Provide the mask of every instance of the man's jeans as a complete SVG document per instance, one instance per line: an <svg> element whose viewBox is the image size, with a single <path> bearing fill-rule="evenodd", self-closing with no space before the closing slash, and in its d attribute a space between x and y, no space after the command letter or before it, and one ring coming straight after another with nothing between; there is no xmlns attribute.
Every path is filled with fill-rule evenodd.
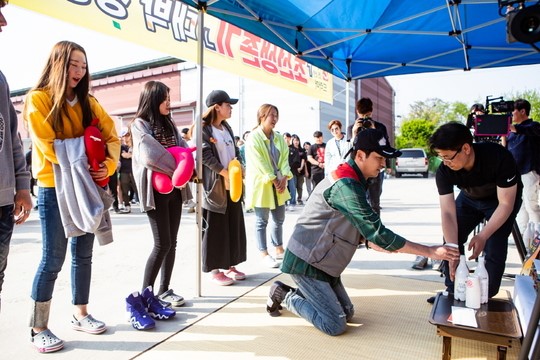
<svg viewBox="0 0 540 360"><path fill-rule="evenodd" d="M33 282L31 297L38 302L45 302L51 300L55 282L62 267L66 256L68 240L65 236L56 195L55 188L46 188L40 187L38 195L38 207L42 230L42 258ZM94 234L87 234L69 239L72 258L71 267L72 304L77 305L83 305L88 304L91 273L92 254L94 239Z"/></svg>
<svg viewBox="0 0 540 360"><path fill-rule="evenodd" d="M487 239L484 250L486 266L489 276L489 297L492 297L498 293L504 272L508 249L508 238L511 232L518 211L521 205L521 198L517 198L514 208L508 219ZM474 229L478 225L485 219L490 219L498 204L498 200L474 200L460 193L456 200L456 206L458 229L458 238L460 253L464 255L464 245L467 241L469 235ZM445 284L452 293L455 286L449 277L449 268L445 265L444 272L446 277Z"/></svg>
<svg viewBox="0 0 540 360"><path fill-rule="evenodd" d="M347 329L347 322L354 316L354 307L340 279L338 283L334 286L327 282L308 277L304 275L294 274L290 275L298 286L296 291L288 293L284 300L284 304L287 309L313 324L316 328L325 333L333 336L342 334Z"/></svg>
<svg viewBox="0 0 540 360"><path fill-rule="evenodd" d="M255 225L257 242L259 251L267 251L267 228L270 211L272 215L271 236L272 243L275 247L283 245L283 225L285 218L285 205L281 205L272 210L268 208L261 208L255 207L256 223Z"/></svg>
<svg viewBox="0 0 540 360"><path fill-rule="evenodd" d="M14 225L14 219L13 215L14 205L8 205L0 207L0 295L1 293L2 287L4 280L4 275L7 265L7 260L9 252L10 241L12 236Z"/></svg>

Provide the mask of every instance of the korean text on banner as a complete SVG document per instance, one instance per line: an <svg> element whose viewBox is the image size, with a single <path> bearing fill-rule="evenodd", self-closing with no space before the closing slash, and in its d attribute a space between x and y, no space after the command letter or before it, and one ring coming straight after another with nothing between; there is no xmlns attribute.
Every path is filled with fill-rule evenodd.
<svg viewBox="0 0 540 360"><path fill-rule="evenodd" d="M138 1L120 0L49 0L45 1L25 0L11 0L10 3L49 16L156 50L187 61L197 62L197 10L181 2L173 0L142 0ZM204 46L206 50L205 65L263 82L332 103L333 86L331 74L317 68L288 52L252 34L213 17L207 15L205 19Z"/></svg>

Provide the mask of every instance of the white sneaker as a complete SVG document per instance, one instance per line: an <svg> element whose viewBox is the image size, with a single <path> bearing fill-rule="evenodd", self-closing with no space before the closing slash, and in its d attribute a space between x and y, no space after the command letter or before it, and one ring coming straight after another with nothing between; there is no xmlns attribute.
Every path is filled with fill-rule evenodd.
<svg viewBox="0 0 540 360"><path fill-rule="evenodd" d="M269 268L275 268L279 267L279 263L271 256L269 255L267 255L263 257L262 261L265 266Z"/></svg>

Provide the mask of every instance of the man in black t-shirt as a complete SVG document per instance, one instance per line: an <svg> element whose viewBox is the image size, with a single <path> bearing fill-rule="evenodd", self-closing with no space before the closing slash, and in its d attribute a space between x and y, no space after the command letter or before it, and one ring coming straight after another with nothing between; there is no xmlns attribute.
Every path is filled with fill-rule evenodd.
<svg viewBox="0 0 540 360"><path fill-rule="evenodd" d="M323 141L323 135L321 131L315 131L313 137L314 135L314 144L312 144L309 152L307 155L308 162L311 164L311 177L313 186L313 190L318 183L324 179L325 153L325 149L326 145Z"/></svg>
<svg viewBox="0 0 540 360"><path fill-rule="evenodd" d="M476 259L484 251L486 266L489 276L489 298L498 293L505 267L509 237L518 211L521 205L522 184L519 172L511 153L499 144L491 143L473 143L472 134L466 126L457 122L450 122L439 127L430 138L430 148L437 153L442 162L436 173L436 181L440 202L443 234L445 243L459 244L460 253L464 254L464 246L471 232L486 218L487 224L469 241L468 250L473 250L469 259ZM445 283L449 292L453 292L453 281L458 261L453 261L443 266L446 279ZM460 189L459 194L454 198L454 185Z"/></svg>

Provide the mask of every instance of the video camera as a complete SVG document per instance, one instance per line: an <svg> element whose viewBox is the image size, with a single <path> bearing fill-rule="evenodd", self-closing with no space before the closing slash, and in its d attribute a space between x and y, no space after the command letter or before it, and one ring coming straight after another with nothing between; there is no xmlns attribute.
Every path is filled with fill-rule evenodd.
<svg viewBox="0 0 540 360"><path fill-rule="evenodd" d="M486 100L486 113L484 114L474 116L474 128L475 130L474 135L477 137L483 137L487 136L491 137L506 136L508 135L512 118L511 114L514 109L514 101L504 101L502 96L497 98L491 98L487 95ZM492 114L489 113L489 109L491 109Z"/></svg>

